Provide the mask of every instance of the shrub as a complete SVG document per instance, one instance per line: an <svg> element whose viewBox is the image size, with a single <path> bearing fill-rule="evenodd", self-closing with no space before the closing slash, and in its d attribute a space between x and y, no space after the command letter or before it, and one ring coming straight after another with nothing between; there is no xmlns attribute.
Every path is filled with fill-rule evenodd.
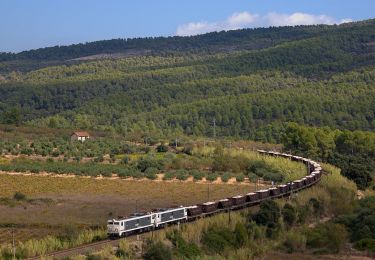
<svg viewBox="0 0 375 260"><path fill-rule="evenodd" d="M208 174L206 178L207 180L213 182L211 181L215 181L218 177L218 174L216 173L212 173Z"/></svg>
<svg viewBox="0 0 375 260"><path fill-rule="evenodd" d="M319 200L315 198L311 198L309 201L309 205L312 210L313 214L317 217L321 216L324 212L324 204Z"/></svg>
<svg viewBox="0 0 375 260"><path fill-rule="evenodd" d="M236 243L236 247L239 248L245 245L248 240L248 236L246 228L243 223L239 222L238 222L235 227L234 234L235 232Z"/></svg>
<svg viewBox="0 0 375 260"><path fill-rule="evenodd" d="M362 251L367 250L375 253L375 239L367 238L365 239L364 239L357 241L354 245L355 248Z"/></svg>
<svg viewBox="0 0 375 260"><path fill-rule="evenodd" d="M306 246L306 238L304 235L297 232L291 232L287 234L285 240L283 244L286 249L288 253L298 252L302 252L305 250Z"/></svg>
<svg viewBox="0 0 375 260"><path fill-rule="evenodd" d="M79 235L79 227L73 224L67 224L62 227L62 230L59 236L59 239L72 242L72 241L76 240Z"/></svg>
<svg viewBox="0 0 375 260"><path fill-rule="evenodd" d="M102 169L101 168L100 173L103 177L111 177L112 175L112 171L109 169Z"/></svg>
<svg viewBox="0 0 375 260"><path fill-rule="evenodd" d="M177 253L179 257L177 258L188 259L194 259L200 255L201 253L199 248L196 244L192 243L188 243L182 238L180 233L176 230L175 230L171 232L167 232L166 236L173 244L176 248Z"/></svg>
<svg viewBox="0 0 375 260"><path fill-rule="evenodd" d="M129 164L130 160L130 157L128 156L124 156L122 160L121 159L121 163L126 165Z"/></svg>
<svg viewBox="0 0 375 260"><path fill-rule="evenodd" d="M211 225L203 234L202 237L201 242L210 252L219 253L223 252L225 249L230 248L235 246L236 242L236 237L232 231L226 227L222 226L215 225Z"/></svg>
<svg viewBox="0 0 375 260"><path fill-rule="evenodd" d="M188 144L184 146L183 151L185 154L192 155L194 150L194 146L192 144Z"/></svg>
<svg viewBox="0 0 375 260"><path fill-rule="evenodd" d="M170 180L176 177L176 173L174 172L166 172L163 177L163 180Z"/></svg>
<svg viewBox="0 0 375 260"><path fill-rule="evenodd" d="M248 172L248 177L251 182L256 182L258 179L259 178L255 173L251 172L249 174Z"/></svg>
<svg viewBox="0 0 375 260"><path fill-rule="evenodd" d="M340 224L329 223L325 223L317 226L316 228L307 231L307 246L311 248L316 248L325 249L325 251L335 253L339 252L342 248L348 236L348 234L344 226Z"/></svg>
<svg viewBox="0 0 375 260"><path fill-rule="evenodd" d="M197 170L193 170L191 173L191 174L193 177L195 181L202 180L202 178L206 175L202 172Z"/></svg>
<svg viewBox="0 0 375 260"><path fill-rule="evenodd" d="M168 147L166 145L162 144L156 147L157 152L162 153L164 153L168 151Z"/></svg>
<svg viewBox="0 0 375 260"><path fill-rule="evenodd" d="M13 198L14 199L18 201L25 200L26 200L26 195L22 193L17 191L17 192L14 193Z"/></svg>
<svg viewBox="0 0 375 260"><path fill-rule="evenodd" d="M146 178L153 180L157 178L158 169L154 167L150 167L146 169L144 173L145 173Z"/></svg>
<svg viewBox="0 0 375 260"><path fill-rule="evenodd" d="M125 178L131 176L130 171L129 173L129 169L118 169L117 171L117 175L122 178Z"/></svg>
<svg viewBox="0 0 375 260"><path fill-rule="evenodd" d="M150 245L148 247L143 257L146 260L171 260L172 258L172 254L170 249L163 243L159 241L160 242L153 243Z"/></svg>
<svg viewBox="0 0 375 260"><path fill-rule="evenodd" d="M228 182L231 177L231 173L227 172L223 173L221 176L221 180L224 182Z"/></svg>
<svg viewBox="0 0 375 260"><path fill-rule="evenodd" d="M284 178L282 174L278 172L268 172L263 175L263 179L267 181L280 182L282 182Z"/></svg>
<svg viewBox="0 0 375 260"><path fill-rule="evenodd" d="M298 215L297 219L298 223L302 224L306 222L306 220L308 217L310 212L309 207L310 206L307 205L299 207L297 209L297 217Z"/></svg>
<svg viewBox="0 0 375 260"><path fill-rule="evenodd" d="M366 220L366 222L362 222L354 224L354 226L349 226L349 229L350 227L352 231L351 238L352 241L356 241L367 238L375 238L375 234L373 233L368 225L366 225L369 220L371 221L371 217L367 217ZM375 218L373 217L372 217L373 219Z"/></svg>
<svg viewBox="0 0 375 260"><path fill-rule="evenodd" d="M57 150L55 150L50 154L54 157L58 157L60 154L61 153Z"/></svg>
<svg viewBox="0 0 375 260"><path fill-rule="evenodd" d="M138 161L137 166L137 167L140 171L144 172L147 168L152 167L156 168L160 170L162 168L162 164L161 161L159 161L153 158L147 157L143 157Z"/></svg>
<svg viewBox="0 0 375 260"><path fill-rule="evenodd" d="M104 157L101 155L99 156L95 158L94 157L94 162L103 162L104 161Z"/></svg>
<svg viewBox="0 0 375 260"><path fill-rule="evenodd" d="M284 222L289 226L292 226L295 222L297 218L296 210L295 209L291 204L287 203L286 203L283 208L282 210L282 214Z"/></svg>
<svg viewBox="0 0 375 260"><path fill-rule="evenodd" d="M20 153L26 155L31 155L33 153L32 149L28 148L23 148L25 149L22 149Z"/></svg>
<svg viewBox="0 0 375 260"><path fill-rule="evenodd" d="M187 180L187 179L189 176L188 172L187 172L184 170L178 170L176 173L176 178L179 180Z"/></svg>
<svg viewBox="0 0 375 260"><path fill-rule="evenodd" d="M134 257L131 249L128 242L125 240L120 240L118 248L116 252L116 256L122 259L132 259Z"/></svg>
<svg viewBox="0 0 375 260"><path fill-rule="evenodd" d="M236 176L236 181L239 182L243 182L245 178L246 177L242 174L240 174Z"/></svg>
<svg viewBox="0 0 375 260"><path fill-rule="evenodd" d="M251 219L255 221L258 224L266 226L272 228L276 227L276 225L278 222L281 215L280 213L280 209L276 202L272 200L266 200L260 204L260 209L255 215L251 216Z"/></svg>

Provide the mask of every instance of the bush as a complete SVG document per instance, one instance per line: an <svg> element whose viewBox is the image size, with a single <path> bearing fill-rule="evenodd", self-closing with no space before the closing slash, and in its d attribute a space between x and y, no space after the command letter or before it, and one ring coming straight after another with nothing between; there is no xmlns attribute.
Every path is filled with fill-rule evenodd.
<svg viewBox="0 0 375 260"><path fill-rule="evenodd" d="M185 154L192 155L194 150L194 146L192 144L188 144L184 146L183 151Z"/></svg>
<svg viewBox="0 0 375 260"><path fill-rule="evenodd" d="M131 169L118 169L117 171L117 175L122 178L124 178L132 176L130 170Z"/></svg>
<svg viewBox="0 0 375 260"><path fill-rule="evenodd" d="M27 198L25 194L22 193L17 191L13 196L13 200L14 199L18 201L26 200L26 198Z"/></svg>
<svg viewBox="0 0 375 260"><path fill-rule="evenodd" d="M20 153L25 155L29 155L30 156L33 152L33 150L29 148L25 148L23 149L22 149Z"/></svg>
<svg viewBox="0 0 375 260"><path fill-rule="evenodd" d="M345 243L348 236L348 234L344 226L340 224L329 223L325 223L317 226L316 228L307 231L307 246L311 248L316 248L325 249L326 252L337 253L341 250Z"/></svg>
<svg viewBox="0 0 375 260"><path fill-rule="evenodd" d="M306 246L306 238L304 235L297 232L292 232L294 233L288 233L283 244L286 249L288 253L301 252L302 252L305 250Z"/></svg>
<svg viewBox="0 0 375 260"><path fill-rule="evenodd" d="M128 242L125 240L120 240L118 248L116 252L116 256L122 259L132 259L134 257L131 249Z"/></svg>
<svg viewBox="0 0 375 260"><path fill-rule="evenodd" d="M188 172L187 172L184 170L178 170L176 173L176 178L179 180L187 180L187 179L189 176Z"/></svg>
<svg viewBox="0 0 375 260"><path fill-rule="evenodd" d="M194 259L200 255L201 253L199 248L196 244L192 243L188 243L181 237L180 233L176 230L167 233L166 236L173 244L176 248L177 253L179 257L177 258L180 259Z"/></svg>
<svg viewBox="0 0 375 260"><path fill-rule="evenodd" d="M104 161L104 157L101 155L99 156L95 158L94 157L94 162L103 162Z"/></svg>
<svg viewBox="0 0 375 260"><path fill-rule="evenodd" d="M166 172L163 177L163 180L170 180L175 178L176 177L176 173L174 172Z"/></svg>
<svg viewBox="0 0 375 260"><path fill-rule="evenodd" d="M129 164L130 160L130 157L128 156L124 156L122 160L121 159L121 163L126 165Z"/></svg>
<svg viewBox="0 0 375 260"><path fill-rule="evenodd" d="M282 210L282 214L284 222L289 226L292 226L295 222L297 218L296 210L295 209L291 204L287 203L286 203L283 208Z"/></svg>
<svg viewBox="0 0 375 260"><path fill-rule="evenodd" d="M137 164L137 168L141 171L144 172L147 168L151 167L159 169L159 170L162 169L162 165L161 161L159 161L153 158L147 157L146 158L142 157L138 162Z"/></svg>
<svg viewBox="0 0 375 260"><path fill-rule="evenodd" d="M279 183L283 181L284 177L281 173L277 172L268 172L264 174L263 177L264 180L269 181L277 182Z"/></svg>
<svg viewBox="0 0 375 260"><path fill-rule="evenodd" d="M157 152L162 153L164 153L168 151L168 147L166 145L162 144L156 147Z"/></svg>
<svg viewBox="0 0 375 260"><path fill-rule="evenodd" d="M170 249L163 243L159 241L160 242L153 243L150 245L148 247L143 257L146 260L171 260L172 258L172 254Z"/></svg>
<svg viewBox="0 0 375 260"><path fill-rule="evenodd" d="M236 243L236 247L239 248L245 245L248 240L248 236L246 228L241 222L238 222L235 227L234 234L235 232Z"/></svg>
<svg viewBox="0 0 375 260"><path fill-rule="evenodd" d="M218 177L218 174L216 173L212 173L208 174L206 178L207 180L213 182L211 181L215 181Z"/></svg>
<svg viewBox="0 0 375 260"><path fill-rule="evenodd" d="M224 226L212 225L203 233L202 237L201 242L208 250L209 251L215 253L220 253L227 249L235 246L236 244L236 237L232 231Z"/></svg>
<svg viewBox="0 0 375 260"><path fill-rule="evenodd" d="M320 215L321 217L324 212L324 204L319 200L315 198L311 198L308 204L312 210L314 216L319 217Z"/></svg>
<svg viewBox="0 0 375 260"><path fill-rule="evenodd" d="M251 172L249 174L248 172L248 177L251 182L256 182L258 179L259 178L255 173Z"/></svg>
<svg viewBox="0 0 375 260"><path fill-rule="evenodd" d="M77 239L79 235L79 227L73 224L67 224L62 227L62 230L59 236L59 239L72 242L73 241Z"/></svg>
<svg viewBox="0 0 375 260"><path fill-rule="evenodd" d="M255 175L259 177L263 177L265 179L263 180L278 182L282 182L284 178L284 176L278 169L274 169L272 166L268 165L265 161L261 160L254 160L256 161L251 161L248 165L246 170L247 170L248 175L253 179L255 179Z"/></svg>
<svg viewBox="0 0 375 260"><path fill-rule="evenodd" d="M54 150L51 155L54 157L58 157L60 154L61 153L57 150Z"/></svg>
<svg viewBox="0 0 375 260"><path fill-rule="evenodd" d="M153 180L157 178L158 169L154 167L150 167L146 169L144 173L145 173L146 178Z"/></svg>
<svg viewBox="0 0 375 260"><path fill-rule="evenodd" d="M354 245L354 249L355 248L361 251L367 250L375 253L375 239L368 238L357 241Z"/></svg>
<svg viewBox="0 0 375 260"><path fill-rule="evenodd" d="M202 180L202 178L206 175L202 172L197 170L195 170L191 172L191 174L193 177L195 181Z"/></svg>
<svg viewBox="0 0 375 260"><path fill-rule="evenodd" d="M245 176L242 174L240 174L236 176L236 181L239 182L243 182L245 180Z"/></svg>
<svg viewBox="0 0 375 260"><path fill-rule="evenodd" d="M278 222L281 215L280 213L280 209L276 202L272 200L266 200L260 204L260 209L255 215L251 216L251 219L255 221L258 224L266 226L272 228L276 227Z"/></svg>
<svg viewBox="0 0 375 260"><path fill-rule="evenodd" d="M228 182L231 177L231 173L227 172L223 173L221 176L221 180L224 182Z"/></svg>

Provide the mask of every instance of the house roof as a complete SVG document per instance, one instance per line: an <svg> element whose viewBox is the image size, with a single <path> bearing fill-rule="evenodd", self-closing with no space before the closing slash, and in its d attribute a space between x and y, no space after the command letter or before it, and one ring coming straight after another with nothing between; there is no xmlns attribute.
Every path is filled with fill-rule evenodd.
<svg viewBox="0 0 375 260"><path fill-rule="evenodd" d="M86 137L91 135L87 132L85 131L75 131L77 132L73 132L72 135L76 135L80 137Z"/></svg>

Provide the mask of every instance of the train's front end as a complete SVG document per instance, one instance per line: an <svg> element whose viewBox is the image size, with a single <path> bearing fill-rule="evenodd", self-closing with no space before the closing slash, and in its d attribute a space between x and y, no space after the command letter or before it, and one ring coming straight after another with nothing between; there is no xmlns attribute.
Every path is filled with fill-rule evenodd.
<svg viewBox="0 0 375 260"><path fill-rule="evenodd" d="M120 237L122 232L121 231L121 226L120 221L113 219L107 221L107 232L108 236L113 237Z"/></svg>

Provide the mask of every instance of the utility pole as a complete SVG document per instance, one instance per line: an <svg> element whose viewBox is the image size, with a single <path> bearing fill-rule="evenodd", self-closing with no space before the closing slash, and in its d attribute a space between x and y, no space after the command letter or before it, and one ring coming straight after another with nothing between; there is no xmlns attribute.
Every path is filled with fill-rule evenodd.
<svg viewBox="0 0 375 260"><path fill-rule="evenodd" d="M290 197L291 198L293 198L293 183L291 180L290 185L291 190Z"/></svg>
<svg viewBox="0 0 375 260"><path fill-rule="evenodd" d="M216 120L214 117L213 122L213 135L215 139L216 137Z"/></svg>
<svg viewBox="0 0 375 260"><path fill-rule="evenodd" d="M15 243L14 230L14 226L12 229L12 243L13 249L12 247L13 255L13 259L15 260L16 258L15 252L16 253L15 247Z"/></svg>
<svg viewBox="0 0 375 260"><path fill-rule="evenodd" d="M210 183L208 183L208 184L207 188L208 187L207 191L208 201L210 201Z"/></svg>
<svg viewBox="0 0 375 260"><path fill-rule="evenodd" d="M154 223L152 227L152 231L151 229L152 235L151 240L153 241L154 240L154 236L155 224L155 220Z"/></svg>

